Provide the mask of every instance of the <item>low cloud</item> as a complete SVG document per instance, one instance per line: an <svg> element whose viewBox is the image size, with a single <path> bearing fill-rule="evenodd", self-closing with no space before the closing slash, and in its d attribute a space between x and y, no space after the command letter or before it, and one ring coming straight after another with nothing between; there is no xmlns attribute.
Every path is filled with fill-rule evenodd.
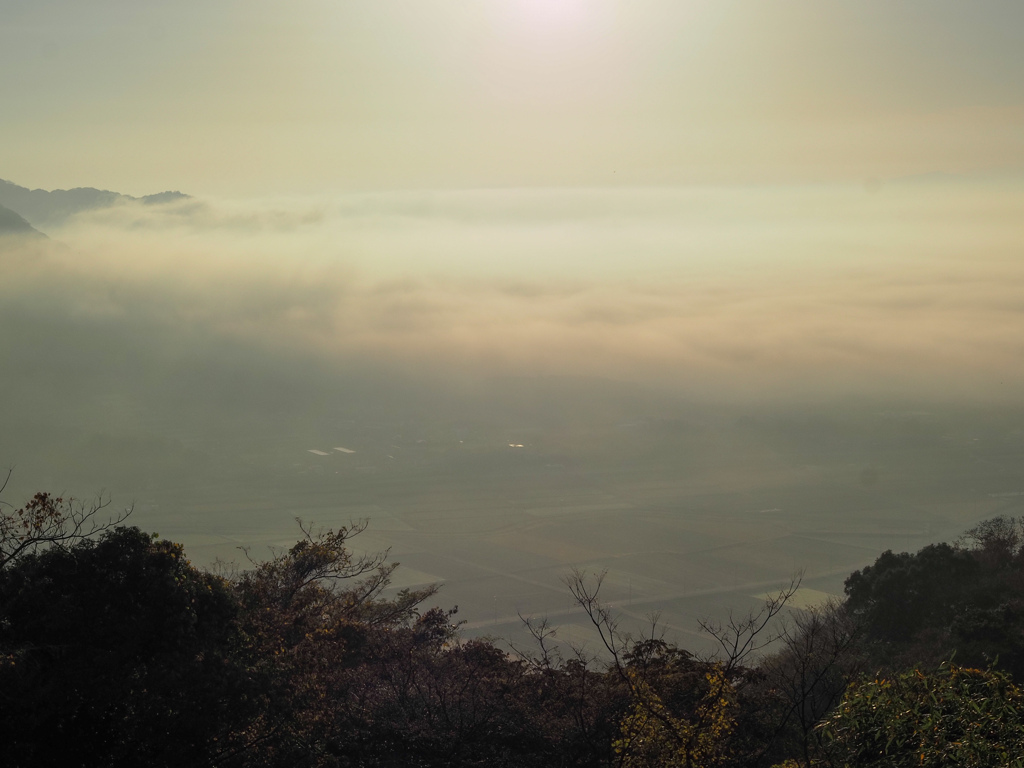
<svg viewBox="0 0 1024 768"><path fill-rule="evenodd" d="M184 338L259 351L270 367L304 358L326 370L373 362L405 376L465 380L501 375L583 375L635 381L699 397L782 400L855 394L1014 400L1024 380L1024 265L1018 257L1024 239L1012 214L1021 199L1020 187L1005 184L915 189L869 195L857 190L699 191L449 193L241 203L183 201L165 206L125 205L81 215L53 235L64 247L2 250L5 277L0 293L6 317L24 317L24 344L46 353L62 323L139 329L154 336L154 345L138 347L140 368L155 365Z"/></svg>

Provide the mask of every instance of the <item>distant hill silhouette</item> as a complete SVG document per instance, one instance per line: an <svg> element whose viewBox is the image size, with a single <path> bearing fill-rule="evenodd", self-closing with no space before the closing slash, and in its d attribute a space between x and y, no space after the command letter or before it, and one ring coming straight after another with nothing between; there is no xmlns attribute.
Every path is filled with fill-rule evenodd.
<svg viewBox="0 0 1024 768"><path fill-rule="evenodd" d="M172 202L178 200L191 198L190 196L179 191L166 191L137 198L146 204L162 204Z"/></svg>
<svg viewBox="0 0 1024 768"><path fill-rule="evenodd" d="M32 226L43 228L61 223L71 216L83 211L108 207L123 202L138 200L146 204L161 204L190 197L180 192L168 191L137 198L107 190L101 190L90 187L48 191L40 189L31 190L0 178L0 204L24 218Z"/></svg>
<svg viewBox="0 0 1024 768"><path fill-rule="evenodd" d="M1 205L0 207L0 237L15 236L38 238L44 238L47 237L37 230L23 217L14 211Z"/></svg>

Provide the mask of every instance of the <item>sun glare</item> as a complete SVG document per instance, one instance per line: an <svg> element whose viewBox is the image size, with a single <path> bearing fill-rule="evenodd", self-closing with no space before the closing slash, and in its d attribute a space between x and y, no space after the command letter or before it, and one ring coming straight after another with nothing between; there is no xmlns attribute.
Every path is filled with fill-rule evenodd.
<svg viewBox="0 0 1024 768"><path fill-rule="evenodd" d="M582 20L586 12L587 0L518 0L518 4L530 21L545 26L559 26L576 24Z"/></svg>
<svg viewBox="0 0 1024 768"><path fill-rule="evenodd" d="M498 6L505 18L524 30L535 33L544 33L559 30L566 30L583 25L589 13L588 0L508 0Z"/></svg>

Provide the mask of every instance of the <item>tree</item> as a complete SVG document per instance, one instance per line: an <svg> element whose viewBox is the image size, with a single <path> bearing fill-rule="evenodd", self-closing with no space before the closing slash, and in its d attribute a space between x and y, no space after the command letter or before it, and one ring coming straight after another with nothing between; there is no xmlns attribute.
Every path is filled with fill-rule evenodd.
<svg viewBox="0 0 1024 768"><path fill-rule="evenodd" d="M934 665L955 655L960 662L975 666L988 666L996 661L1019 680L1024 679L1024 520L999 517L982 522L964 533L956 545L942 544L928 545L915 554L884 552L874 564L854 573L846 580L847 610L860 627L863 648L878 667L891 670L918 664Z"/></svg>
<svg viewBox="0 0 1024 768"><path fill-rule="evenodd" d="M833 602L819 607L793 613L780 639L781 647L762 661L758 668L759 678L754 688L757 710L769 716L761 720L769 727L762 736L765 752L776 741L784 754L800 754L804 765L811 765L821 753L822 732L818 727L819 722L838 704L850 683L864 672L865 661L857 646L857 627L842 604Z"/></svg>
<svg viewBox="0 0 1024 768"><path fill-rule="evenodd" d="M948 627L970 586L978 580L979 563L969 552L944 543L926 546L916 554L885 552L873 564L853 573L845 582L848 609L861 623L868 639L888 642L909 640L925 629Z"/></svg>
<svg viewBox="0 0 1024 768"><path fill-rule="evenodd" d="M0 570L15 563L20 559L50 547L67 548L84 539L98 535L119 525L130 516L132 509L127 509L116 515L103 519L101 514L111 501L102 497L90 504L54 496L45 492L38 492L23 507L16 509L5 502L0 501ZM0 495L5 490L12 474L9 470L0 487Z"/></svg>
<svg viewBox="0 0 1024 768"><path fill-rule="evenodd" d="M373 673L367 664L389 634L418 623L420 605L437 591L436 585L417 590L401 590L389 600L381 597L397 564L387 562L387 552L357 556L348 549L351 539L366 529L366 521L331 530L298 523L303 537L288 550L277 551L266 561L250 560L253 567L229 578L239 604L246 662L262 682L264 709L239 742L256 745L280 764L332 765L330 756L351 747L362 727L357 724L373 707L355 707L361 711L353 715L352 699ZM349 723L348 739L338 739L338 723Z"/></svg>
<svg viewBox="0 0 1024 768"><path fill-rule="evenodd" d="M196 570L187 562L179 545L157 540L137 528L119 527L90 538L21 554L0 571L0 739L6 766L94 765L134 765L143 754L148 766L211 764L253 712L251 680L233 654L240 640L237 630L237 604L223 580Z"/></svg>
<svg viewBox="0 0 1024 768"><path fill-rule="evenodd" d="M1020 717L1024 695L1005 673L944 664L935 672L923 672L917 669L892 676L865 680L851 685L838 708L822 724L830 764L852 768L1019 768L1024 765L1024 724Z"/></svg>
<svg viewBox="0 0 1024 768"><path fill-rule="evenodd" d="M1024 539L1024 517L998 516L981 522L964 532L956 543L959 547L972 551L991 569L1002 567L1011 567L1020 556Z"/></svg>
<svg viewBox="0 0 1024 768"><path fill-rule="evenodd" d="M613 745L623 768L705 768L722 764L728 755L725 743L735 727L735 693L724 672L722 665L714 664L705 673L700 697L689 716L677 716L667 708L658 693L631 671L633 701L631 709L621 722L620 736Z"/></svg>
<svg viewBox="0 0 1024 768"><path fill-rule="evenodd" d="M636 639L621 630L615 613L599 598L604 573L593 578L574 570L566 580L570 592L594 625L610 659L610 670L628 691L629 710L620 717L619 736L614 745L620 764L627 766L675 765L695 768L728 763L739 710L739 693L753 677L747 663L779 637L775 621L799 586L798 576L788 586L766 600L762 609L740 617L730 615L724 623L703 621L701 627L718 642L721 652L718 658L702 660L664 641L657 633L657 619L653 620L650 634Z"/></svg>

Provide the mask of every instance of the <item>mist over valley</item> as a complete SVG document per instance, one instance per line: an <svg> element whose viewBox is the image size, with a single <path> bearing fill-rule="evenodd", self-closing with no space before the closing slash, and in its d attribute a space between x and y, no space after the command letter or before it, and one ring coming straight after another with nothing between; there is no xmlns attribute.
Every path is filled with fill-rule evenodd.
<svg viewBox="0 0 1024 768"><path fill-rule="evenodd" d="M799 571L807 605L841 594L844 577L888 549L915 551L996 514L1015 514L1024 501L1024 410L1019 403L1021 316L1013 298L1024 275L1010 255L1022 237L1014 219L1022 188L1013 179L893 183L870 193L858 187L374 194L282 200L208 200L176 194L150 202L102 192L69 209L66 196L50 193L56 214L26 195L11 198L49 238L0 240L4 376L0 454L14 471L4 497L12 503L42 488L85 499L104 491L118 508L134 504L133 523L183 544L197 564L257 556L295 540L295 517L326 526L370 519L356 545L400 561L393 588L441 583L440 604L458 605L464 633L524 642L521 616L549 616L562 641L595 644L595 636L562 582L570 568L608 573L604 596L638 628L656 611L665 630L692 648L704 647L697 619L750 608ZM716 256L697 261L698 243ZM971 242L970 264L955 258ZM756 268L775 253L771 272Z"/></svg>

